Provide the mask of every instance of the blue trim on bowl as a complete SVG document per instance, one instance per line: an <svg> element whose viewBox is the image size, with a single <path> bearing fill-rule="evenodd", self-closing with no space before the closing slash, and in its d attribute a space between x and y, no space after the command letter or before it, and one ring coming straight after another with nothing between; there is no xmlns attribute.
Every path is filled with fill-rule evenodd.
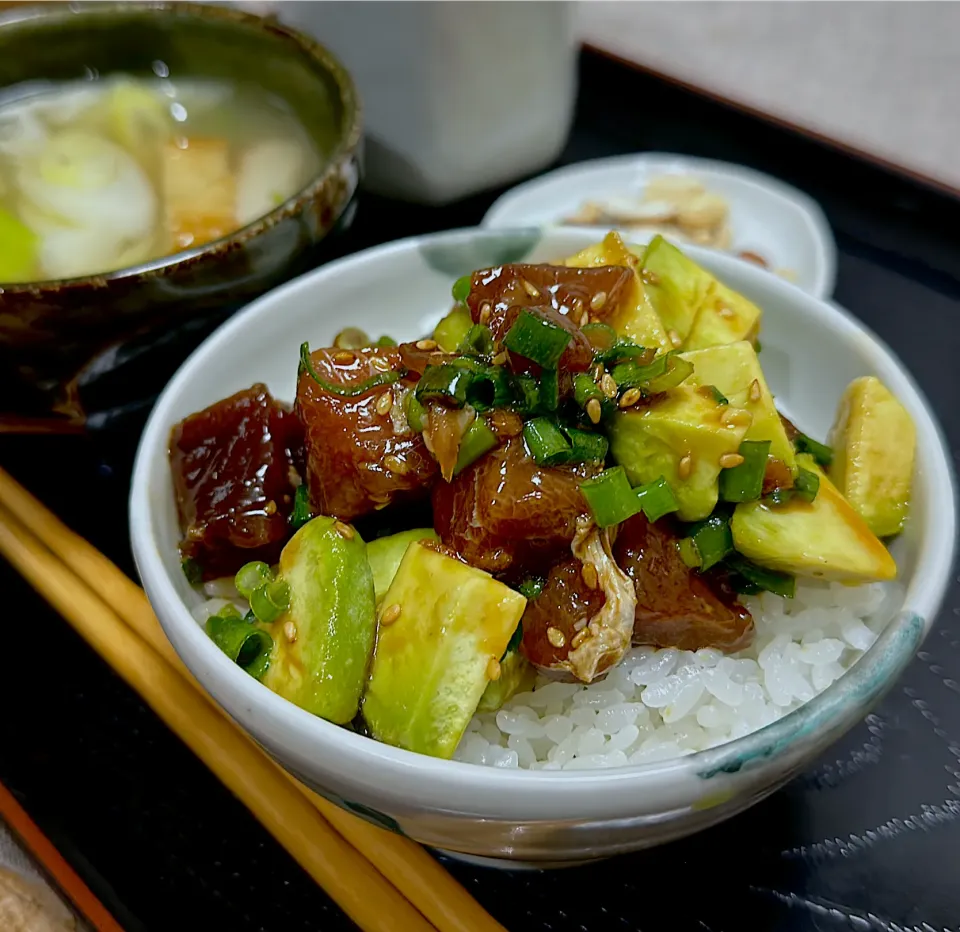
<svg viewBox="0 0 960 932"><path fill-rule="evenodd" d="M714 752L701 752L698 757L709 765L698 773L699 778L709 779L720 774L731 774L781 753L796 742L804 740L826 726L839 725L855 710L865 716L869 706L891 685L913 658L922 640L925 627L924 620L916 614L904 611L888 624L875 643L834 686L779 720L752 734L738 740L734 750L721 746Z"/></svg>
<svg viewBox="0 0 960 932"><path fill-rule="evenodd" d="M418 250L430 268L452 278L457 278L482 268L493 267L525 259L541 240L542 232L538 227L509 230L485 229L469 230L462 234L455 233L440 239L429 237L418 245Z"/></svg>

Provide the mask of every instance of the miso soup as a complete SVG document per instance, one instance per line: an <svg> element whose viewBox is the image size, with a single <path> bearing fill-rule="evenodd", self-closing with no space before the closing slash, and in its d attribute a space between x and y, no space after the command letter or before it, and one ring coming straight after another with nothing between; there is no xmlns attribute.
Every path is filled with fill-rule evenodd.
<svg viewBox="0 0 960 932"><path fill-rule="evenodd" d="M65 84L19 85L0 94L0 283L39 281L110 272L178 252L224 237L266 214L302 189L321 168L322 155L285 102L253 85L197 80L138 79L119 76L101 80Z"/></svg>

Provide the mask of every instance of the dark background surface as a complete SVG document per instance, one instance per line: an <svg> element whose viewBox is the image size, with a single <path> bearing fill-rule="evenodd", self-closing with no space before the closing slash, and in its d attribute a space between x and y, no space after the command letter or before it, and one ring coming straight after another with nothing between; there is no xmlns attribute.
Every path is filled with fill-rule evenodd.
<svg viewBox="0 0 960 932"><path fill-rule="evenodd" d="M960 928L960 583L956 571L944 608L919 657L874 712L801 777L752 811L689 840L589 867L554 873L501 873L445 862L453 873L510 932L616 929L727 932L750 929L933 931ZM349 929L354 927L245 810L81 640L5 564L0 567L7 649L0 679L0 777L129 932L198 929L264 932ZM585 51L575 126L560 163L634 151L659 150L724 159L768 171L814 195L826 212L840 246L836 299L881 334L913 372L942 420L956 462L960 453L960 236L960 201ZM147 407L124 416L103 419L104 426L90 437L0 437L0 463L130 573L126 505L131 459ZM478 223L498 190L443 209L414 207L364 196L355 225L334 248L337 255L408 234ZM189 347L180 343L137 372L142 391L162 382Z"/></svg>

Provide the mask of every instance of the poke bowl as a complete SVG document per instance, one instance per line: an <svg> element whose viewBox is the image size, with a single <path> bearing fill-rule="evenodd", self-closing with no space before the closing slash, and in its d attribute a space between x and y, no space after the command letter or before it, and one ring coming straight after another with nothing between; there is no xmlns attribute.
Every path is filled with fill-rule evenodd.
<svg viewBox="0 0 960 932"><path fill-rule="evenodd" d="M936 616L952 566L955 530L953 481L939 428L911 377L886 346L842 309L731 257L657 241L633 251L615 235L562 228L454 231L398 241L339 260L261 297L216 332L188 359L158 401L140 441L131 494L130 527L135 560L147 594L175 650L211 696L285 768L321 795L383 827L463 857L510 866L560 866L635 850L690 834L739 812L777 789L865 716L911 660Z"/></svg>

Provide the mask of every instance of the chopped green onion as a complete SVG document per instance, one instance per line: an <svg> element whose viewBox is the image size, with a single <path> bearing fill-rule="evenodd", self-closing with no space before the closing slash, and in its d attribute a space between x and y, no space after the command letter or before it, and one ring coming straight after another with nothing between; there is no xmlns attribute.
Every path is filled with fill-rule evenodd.
<svg viewBox="0 0 960 932"><path fill-rule="evenodd" d="M788 574L761 567L739 554L732 554L726 558L726 564L755 586L786 598L793 598L795 594L796 579Z"/></svg>
<svg viewBox="0 0 960 932"><path fill-rule="evenodd" d="M757 338L754 342L754 348L756 353L759 354L762 349L761 341Z"/></svg>
<svg viewBox="0 0 960 932"><path fill-rule="evenodd" d="M629 340L618 340L614 345L607 350L600 353L596 356L597 361L607 364L624 360L634 360L647 355L649 351L643 346L635 343Z"/></svg>
<svg viewBox="0 0 960 932"><path fill-rule="evenodd" d="M194 558L184 558L181 563L181 569L188 582L192 585L199 585L202 581L202 569L199 563Z"/></svg>
<svg viewBox="0 0 960 932"><path fill-rule="evenodd" d="M793 442L797 452L810 454L818 464L823 467L829 466L832 462L834 454L832 448L824 444L817 442L805 434L799 433L795 438Z"/></svg>
<svg viewBox="0 0 960 932"><path fill-rule="evenodd" d="M720 391L715 385L710 385L705 387L709 390L711 396L718 405L729 405L729 401Z"/></svg>
<svg viewBox="0 0 960 932"><path fill-rule="evenodd" d="M584 497L598 525L602 528L621 523L641 510L640 502L630 485L622 465L605 470L597 477L582 482L580 487Z"/></svg>
<svg viewBox="0 0 960 932"><path fill-rule="evenodd" d="M427 398L442 398L452 400L458 408L466 405L469 386L475 377L475 373L464 367L450 364L443 364L439 366L431 365L426 367L415 389L415 397L422 402Z"/></svg>
<svg viewBox="0 0 960 932"><path fill-rule="evenodd" d="M478 375L468 392L468 400L477 410L482 410L486 407L500 408L508 406L514 399L514 389L509 372L505 367L492 365L484 368Z"/></svg>
<svg viewBox="0 0 960 932"><path fill-rule="evenodd" d="M304 525L310 521L314 516L311 510L309 499L309 495L306 483L302 483L297 488L294 495L293 507L289 518L289 522L294 531L298 530Z"/></svg>
<svg viewBox="0 0 960 932"><path fill-rule="evenodd" d="M452 295L455 301L459 303L465 303L470 293L472 286L472 275L468 274L456 280L452 288Z"/></svg>
<svg viewBox="0 0 960 932"><path fill-rule="evenodd" d="M582 333L586 336L588 341L595 352L605 352L612 349L616 344L618 340L618 336L614 328L607 324L597 322L587 324L581 328Z"/></svg>
<svg viewBox="0 0 960 932"><path fill-rule="evenodd" d="M721 470L719 478L719 492L721 500L729 502L744 502L755 501L761 497L768 455L771 445L770 441L743 441L739 447L739 453L744 461L739 465Z"/></svg>
<svg viewBox="0 0 960 932"><path fill-rule="evenodd" d="M517 627L514 632L500 660L502 661L509 653L518 651L522 641L523 633L522 623L518 623ZM522 585L521 586L521 593L523 592Z"/></svg>
<svg viewBox="0 0 960 932"><path fill-rule="evenodd" d="M689 540L694 544L699 560L698 566L703 571L707 570L732 553L734 549L728 516L723 514L714 514L690 528L690 532L685 540Z"/></svg>
<svg viewBox="0 0 960 932"><path fill-rule="evenodd" d="M277 620L289 607L290 593L289 583L281 579L275 579L262 585L251 593L250 600L251 608L258 620L264 623L271 623Z"/></svg>
<svg viewBox="0 0 960 932"><path fill-rule="evenodd" d="M688 537L682 539L677 542L677 546L681 559L685 565L692 569L700 569L702 562L699 551L693 538Z"/></svg>
<svg viewBox="0 0 960 932"><path fill-rule="evenodd" d="M764 497L764 502L777 506L784 505L788 503L793 498L793 490L790 488L777 488Z"/></svg>
<svg viewBox="0 0 960 932"><path fill-rule="evenodd" d="M523 374L519 374L511 376L511 384L516 406L522 413L533 413L539 407L540 393L536 380L531 376Z"/></svg>
<svg viewBox="0 0 960 932"><path fill-rule="evenodd" d="M487 326L480 324L473 324L460 342L457 352L463 354L489 356L493 354L494 344L492 333Z"/></svg>
<svg viewBox="0 0 960 932"><path fill-rule="evenodd" d="M570 453L566 462L572 464L601 462L605 459L609 447L609 443L606 437L596 432L570 427L562 427L564 432L570 444Z"/></svg>
<svg viewBox="0 0 960 932"><path fill-rule="evenodd" d="M599 386L590 376L584 373L578 373L574 378L573 382L574 388L574 398L577 405L581 408L585 408L587 403L592 399L597 399L602 403L606 398Z"/></svg>
<svg viewBox="0 0 960 932"><path fill-rule="evenodd" d="M545 579L542 577L528 577L519 584L518 591L529 601L534 600L540 596L545 586Z"/></svg>
<svg viewBox="0 0 960 932"><path fill-rule="evenodd" d="M538 465L554 465L568 461L571 451L571 446L561 430L552 420L545 417L538 417L526 422L523 427L523 436L525 444L531 456Z"/></svg>
<svg viewBox="0 0 960 932"><path fill-rule="evenodd" d="M234 662L255 678L260 679L268 668L270 655L273 647L273 639L264 631L255 627L237 615L225 615L221 613L210 617L206 623L206 631L213 642Z"/></svg>
<svg viewBox="0 0 960 932"><path fill-rule="evenodd" d="M641 507L645 515L650 522L655 522L665 515L678 510L679 504L669 483L661 476L656 480L639 487L634 490L640 502Z"/></svg>
<svg viewBox="0 0 960 932"><path fill-rule="evenodd" d="M394 347L398 345L396 340L387 335L383 335L376 341L375 346L381 348L385 348Z"/></svg>
<svg viewBox="0 0 960 932"><path fill-rule="evenodd" d="M416 396L415 392L411 392L406 395L404 402L404 411L409 425L415 432L422 432L425 425L426 410L423 405Z"/></svg>
<svg viewBox="0 0 960 932"><path fill-rule="evenodd" d="M694 371L693 363L668 353L668 359L666 371L660 376L650 379L645 386L645 391L652 394L662 392L676 387L688 378Z"/></svg>
<svg viewBox="0 0 960 932"><path fill-rule="evenodd" d="M307 373L323 390L341 397L356 397L374 388L396 382L403 376L404 372L391 370L381 373L358 385L352 386L344 386L329 382L320 377L313 366L310 356L309 343L303 342L300 348L300 359L299 374Z"/></svg>
<svg viewBox="0 0 960 932"><path fill-rule="evenodd" d="M530 310L525 309L520 311L516 320L504 338L504 344L508 349L548 370L556 367L559 360L572 337L571 333L540 315Z"/></svg>
<svg viewBox="0 0 960 932"><path fill-rule="evenodd" d="M234 584L241 596L249 601L254 590L273 580L274 575L267 563L260 561L254 561L246 564L235 574Z"/></svg>
<svg viewBox="0 0 960 932"><path fill-rule="evenodd" d="M638 388L648 393L658 393L675 387L683 382L693 371L693 364L670 352L657 357L645 366L633 360L617 363L611 374L621 389Z"/></svg>
<svg viewBox="0 0 960 932"><path fill-rule="evenodd" d="M792 490L793 495L805 501L812 502L815 500L819 490L820 480L819 475L812 471L800 468Z"/></svg>
<svg viewBox="0 0 960 932"><path fill-rule="evenodd" d="M482 417L477 417L463 435L460 446L457 460L453 473L454 477L497 445L498 440L496 435Z"/></svg>
<svg viewBox="0 0 960 932"><path fill-rule="evenodd" d="M549 412L553 412L557 410L559 403L559 377L557 369L545 369L541 374L539 382L539 407L543 410Z"/></svg>

